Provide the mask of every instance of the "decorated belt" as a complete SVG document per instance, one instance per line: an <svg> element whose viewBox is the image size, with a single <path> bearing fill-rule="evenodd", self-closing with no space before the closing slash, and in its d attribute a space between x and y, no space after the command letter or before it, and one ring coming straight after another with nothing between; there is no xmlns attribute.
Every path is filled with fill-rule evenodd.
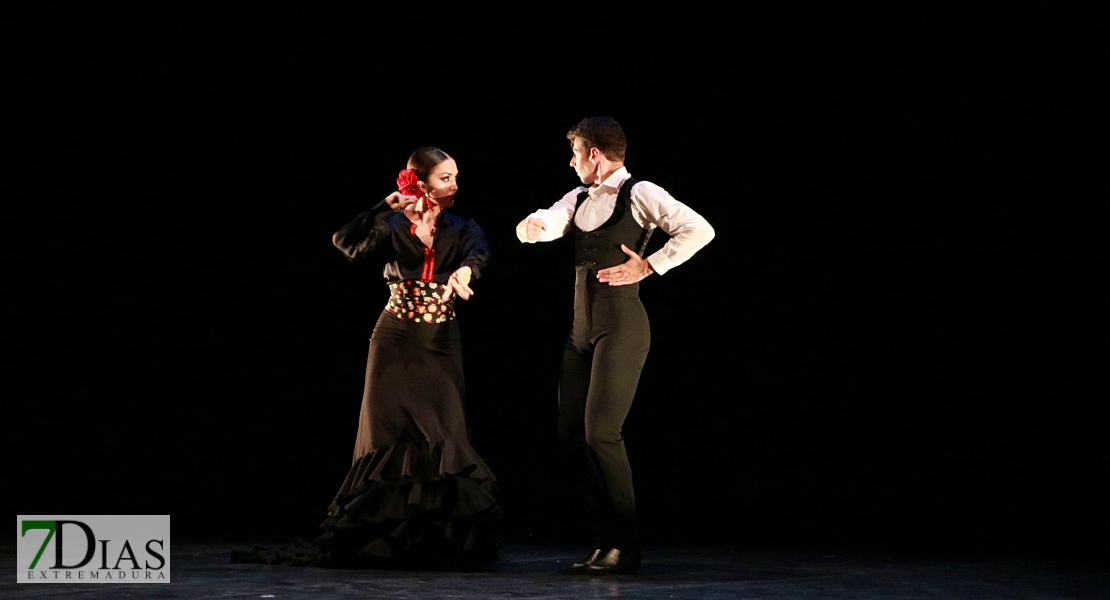
<svg viewBox="0 0 1110 600"><path fill-rule="evenodd" d="M446 289L445 285L432 282L426 282L415 280L406 280L388 284L391 292L385 311L402 320L413 321L424 323L443 323L455 318L453 305L454 299L454 293L445 301L441 299Z"/></svg>

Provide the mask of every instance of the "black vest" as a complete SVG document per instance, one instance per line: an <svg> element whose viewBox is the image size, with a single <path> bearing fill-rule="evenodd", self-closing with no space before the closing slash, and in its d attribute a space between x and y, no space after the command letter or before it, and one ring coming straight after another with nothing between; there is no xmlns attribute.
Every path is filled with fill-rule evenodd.
<svg viewBox="0 0 1110 600"><path fill-rule="evenodd" d="M587 281L596 282L596 271L625 263L629 258L621 249L621 244L642 255L649 232L637 223L632 213L631 189L638 181L630 177L622 184L618 192L613 212L609 219L594 231L584 232L574 223L578 208L588 195L588 191L581 192L578 196L574 213L571 218L571 226L574 236L575 263L578 269L589 270Z"/></svg>

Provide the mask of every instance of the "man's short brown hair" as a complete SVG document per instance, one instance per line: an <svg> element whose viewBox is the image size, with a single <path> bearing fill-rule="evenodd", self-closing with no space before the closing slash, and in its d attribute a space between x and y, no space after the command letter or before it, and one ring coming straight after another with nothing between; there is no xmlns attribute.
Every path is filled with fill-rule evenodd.
<svg viewBox="0 0 1110 600"><path fill-rule="evenodd" d="M624 160L626 149L626 140L624 132L616 120L608 116L597 116L584 119L571 129L566 135L572 142L576 139L581 140L587 150L595 147L611 160Z"/></svg>

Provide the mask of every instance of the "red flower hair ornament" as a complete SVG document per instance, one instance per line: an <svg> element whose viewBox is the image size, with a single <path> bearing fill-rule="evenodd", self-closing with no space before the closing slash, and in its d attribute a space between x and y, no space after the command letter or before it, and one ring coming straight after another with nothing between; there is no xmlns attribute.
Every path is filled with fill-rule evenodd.
<svg viewBox="0 0 1110 600"><path fill-rule="evenodd" d="M418 213L422 213L439 204L422 191L417 184L419 180L416 172L412 169L405 169L398 174L397 181L398 189L401 194L415 197L419 200L412 207Z"/></svg>
<svg viewBox="0 0 1110 600"><path fill-rule="evenodd" d="M413 169L405 169L400 172L396 181L399 192L404 195L414 196L420 198L425 196L424 192L419 189L418 185L418 177L416 173Z"/></svg>

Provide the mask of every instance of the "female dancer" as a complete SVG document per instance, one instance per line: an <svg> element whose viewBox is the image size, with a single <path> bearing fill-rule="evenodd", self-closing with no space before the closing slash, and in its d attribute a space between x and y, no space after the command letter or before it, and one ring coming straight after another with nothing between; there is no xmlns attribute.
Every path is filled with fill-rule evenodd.
<svg viewBox="0 0 1110 600"><path fill-rule="evenodd" d="M500 540L496 524L501 511L492 495L495 478L470 444L463 413L464 383L460 336L453 305L456 296L467 299L474 293L468 284L483 271L490 254L484 233L475 222L446 212L455 203L458 170L455 160L437 147L416 149L398 178L398 190L374 208L359 215L333 235L333 244L353 262L385 258L384 275L392 294L371 335L363 399L352 466L330 508L323 538L316 540L338 566L381 563L438 568L478 568L494 561Z"/></svg>
<svg viewBox="0 0 1110 600"><path fill-rule="evenodd" d="M460 336L454 309L455 297L471 298L470 281L479 277L491 254L484 233L475 222L449 213L457 191L457 164L439 148L426 147L415 150L397 180L399 190L333 234L333 244L353 262L385 261L384 276L392 294L372 333L352 467L339 489L313 547L302 545L297 551L264 560L232 555L235 562L273 562L336 567L389 567L467 569L480 568L494 561L501 538L496 524L502 512L492 494L496 489L494 476L470 444L463 411L464 383Z"/></svg>

